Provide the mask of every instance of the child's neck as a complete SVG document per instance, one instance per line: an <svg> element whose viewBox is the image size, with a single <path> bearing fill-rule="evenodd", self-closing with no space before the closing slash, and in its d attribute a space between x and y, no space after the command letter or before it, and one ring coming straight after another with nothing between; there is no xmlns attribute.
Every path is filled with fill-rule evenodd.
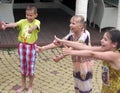
<svg viewBox="0 0 120 93"><path fill-rule="evenodd" d="M75 33L74 32L74 37L77 37L75 38L79 37L80 37L80 36L83 32L84 31L79 31Z"/></svg>
<svg viewBox="0 0 120 93"><path fill-rule="evenodd" d="M73 36L73 40L75 41L79 39L82 33L75 33Z"/></svg>

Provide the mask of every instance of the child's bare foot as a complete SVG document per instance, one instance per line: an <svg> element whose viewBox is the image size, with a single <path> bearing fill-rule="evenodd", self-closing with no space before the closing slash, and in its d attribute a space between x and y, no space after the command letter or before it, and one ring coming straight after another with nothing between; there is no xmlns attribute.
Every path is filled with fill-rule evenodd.
<svg viewBox="0 0 120 93"><path fill-rule="evenodd" d="M20 93L25 90L26 87L19 87L21 88L17 89L16 93Z"/></svg>
<svg viewBox="0 0 120 93"><path fill-rule="evenodd" d="M29 89L28 87L28 93L33 93L33 90L31 86Z"/></svg>

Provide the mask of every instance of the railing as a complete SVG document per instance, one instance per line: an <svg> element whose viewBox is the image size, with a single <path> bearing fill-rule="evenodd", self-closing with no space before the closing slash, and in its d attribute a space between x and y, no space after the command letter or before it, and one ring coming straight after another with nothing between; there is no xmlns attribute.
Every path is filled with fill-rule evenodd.
<svg viewBox="0 0 120 93"><path fill-rule="evenodd" d="M0 3L12 3L13 0L0 0Z"/></svg>
<svg viewBox="0 0 120 93"><path fill-rule="evenodd" d="M104 0L104 2L112 6L118 7L118 4L119 0Z"/></svg>
<svg viewBox="0 0 120 93"><path fill-rule="evenodd" d="M13 6L14 0L0 0L0 20L1 20L7 23L14 22L13 8Z"/></svg>

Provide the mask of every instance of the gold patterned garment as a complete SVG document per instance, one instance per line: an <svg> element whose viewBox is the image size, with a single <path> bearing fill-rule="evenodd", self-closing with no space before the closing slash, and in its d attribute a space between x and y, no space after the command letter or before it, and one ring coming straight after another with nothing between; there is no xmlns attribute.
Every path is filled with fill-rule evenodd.
<svg viewBox="0 0 120 93"><path fill-rule="evenodd" d="M120 69L118 70L113 69L109 64L104 62L104 67L101 69L104 69L104 71L102 73L102 78L103 82L102 93L120 93ZM105 66L109 68L105 69L107 68L104 68Z"/></svg>

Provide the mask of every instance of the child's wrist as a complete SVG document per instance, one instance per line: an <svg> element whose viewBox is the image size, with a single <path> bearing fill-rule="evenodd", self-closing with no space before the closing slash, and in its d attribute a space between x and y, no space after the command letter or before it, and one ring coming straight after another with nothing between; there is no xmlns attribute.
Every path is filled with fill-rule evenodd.
<svg viewBox="0 0 120 93"><path fill-rule="evenodd" d="M46 50L45 49L44 45L42 48L42 51Z"/></svg>

